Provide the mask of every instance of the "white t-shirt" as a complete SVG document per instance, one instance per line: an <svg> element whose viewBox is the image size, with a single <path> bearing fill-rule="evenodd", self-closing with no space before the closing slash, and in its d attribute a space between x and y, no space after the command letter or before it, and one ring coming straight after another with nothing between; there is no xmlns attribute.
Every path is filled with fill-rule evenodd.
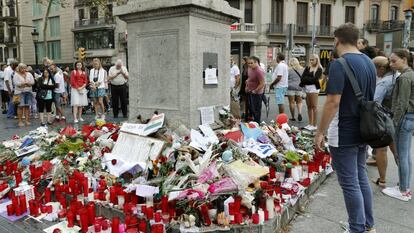
<svg viewBox="0 0 414 233"><path fill-rule="evenodd" d="M233 64L232 68L231 66L230 75L230 87L233 88L234 88L236 82L236 78L234 78L238 75L240 75L240 71L237 65L235 64Z"/></svg>
<svg viewBox="0 0 414 233"><path fill-rule="evenodd" d="M14 71L13 70L11 67L12 66L7 66L4 71L4 85L3 90L8 91L6 84L7 79L9 81L9 85L12 91L13 91L13 83L12 79L11 75L12 76Z"/></svg>
<svg viewBox="0 0 414 233"><path fill-rule="evenodd" d="M278 76L282 76L281 80L276 84L276 88L288 87L288 67L285 62L286 61L281 61L276 67L272 77L273 82Z"/></svg>
<svg viewBox="0 0 414 233"><path fill-rule="evenodd" d="M59 85L58 87L54 89L54 92L57 93L64 93L65 91L65 87L63 73L58 71L54 76L55 83Z"/></svg>
<svg viewBox="0 0 414 233"><path fill-rule="evenodd" d="M117 73L121 70L119 70L115 67L117 66L112 66L109 70L109 76L113 76L119 74L109 82L113 85L122 85L126 83L127 83L127 79L121 74L120 74ZM123 66L121 68L123 72L127 75L128 75L127 67Z"/></svg>

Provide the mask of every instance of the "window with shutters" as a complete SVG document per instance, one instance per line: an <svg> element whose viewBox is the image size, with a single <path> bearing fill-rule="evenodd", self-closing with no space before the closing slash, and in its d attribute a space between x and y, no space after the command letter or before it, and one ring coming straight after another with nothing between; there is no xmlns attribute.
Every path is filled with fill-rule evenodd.
<svg viewBox="0 0 414 233"><path fill-rule="evenodd" d="M349 22L355 24L355 7L353 6L346 6L345 11L345 23Z"/></svg>

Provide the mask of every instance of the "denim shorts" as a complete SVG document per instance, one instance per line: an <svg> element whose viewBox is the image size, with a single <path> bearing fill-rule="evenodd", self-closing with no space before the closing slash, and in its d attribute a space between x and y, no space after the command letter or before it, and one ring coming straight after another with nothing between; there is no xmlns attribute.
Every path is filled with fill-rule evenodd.
<svg viewBox="0 0 414 233"><path fill-rule="evenodd" d="M62 93L53 93L53 102L54 102L56 107L60 107L61 105L61 101Z"/></svg>
<svg viewBox="0 0 414 233"><path fill-rule="evenodd" d="M20 100L19 107L31 106L33 103L33 94L30 92L23 92L19 94L20 96Z"/></svg>
<svg viewBox="0 0 414 233"><path fill-rule="evenodd" d="M107 91L103 88L99 88L95 90L91 90L90 95L90 97L94 98L101 97L105 96L106 92Z"/></svg>
<svg viewBox="0 0 414 233"><path fill-rule="evenodd" d="M287 91L287 87L279 87L281 88L276 88L275 90L276 104L284 104L284 98Z"/></svg>

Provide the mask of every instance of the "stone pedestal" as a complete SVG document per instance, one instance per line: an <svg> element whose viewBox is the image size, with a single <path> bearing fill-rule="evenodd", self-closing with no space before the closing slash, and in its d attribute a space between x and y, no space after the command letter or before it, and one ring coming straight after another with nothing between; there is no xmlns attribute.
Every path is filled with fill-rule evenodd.
<svg viewBox="0 0 414 233"><path fill-rule="evenodd" d="M128 40L128 54L130 78L129 82L130 104L129 108L131 120L140 114L144 117L150 117L155 110L166 113L167 120L171 122L182 123L190 127L197 127L201 122L199 108L209 106L221 107L229 104L230 40L230 25L233 18L240 17L241 13L239 10L232 8L223 0L136 0L115 8L113 13L127 22ZM208 65L218 68L218 85L204 85L203 73L208 57Z"/></svg>

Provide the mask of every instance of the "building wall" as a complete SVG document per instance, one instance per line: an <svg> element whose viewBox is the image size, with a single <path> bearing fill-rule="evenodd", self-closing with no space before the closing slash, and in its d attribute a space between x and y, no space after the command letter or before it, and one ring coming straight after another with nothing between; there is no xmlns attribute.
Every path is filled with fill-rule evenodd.
<svg viewBox="0 0 414 233"><path fill-rule="evenodd" d="M253 0L253 23L256 29L249 31L243 27L244 19L239 19L240 27L240 31L232 31L232 43L238 42L251 43L251 55L257 55L266 65L268 58L268 54L272 52L267 48L274 48L273 55L281 50L285 51L286 43L286 37L287 31L283 31L283 33L275 34L268 33L269 25L272 21L273 0ZM355 0L346 1L330 0L318 0L316 7L315 23L318 27L320 23L321 4L331 4L330 36L316 36L317 45L315 51L317 54L321 50L333 50L333 30L345 22L345 10L346 6L355 6L355 23L358 28L362 29L364 24L364 16L365 6L363 1ZM283 3L283 23L285 28L289 24L297 24L297 6L298 2L308 2L308 14L307 25L309 31L311 31L313 20L312 0L285 0ZM306 35L293 35L294 44L304 45L307 49L307 57L311 50L311 34L309 33ZM244 13L245 0L240 0L240 10Z"/></svg>
<svg viewBox="0 0 414 233"><path fill-rule="evenodd" d="M67 1L65 8L60 7L58 11L54 12L49 15L49 18L59 16L60 18L60 36L54 38L46 37L46 41L55 40L60 40L61 59L55 59L55 62L59 64L66 63L70 63L69 64L73 62L73 35L72 31L74 19L74 12L69 9L73 9L73 1ZM29 27L21 27L20 32L22 55L21 61L28 64L35 64L35 50L33 41L31 33L33 29ZM33 16L33 0L27 1L20 1L20 9L21 15L26 17L20 17L20 24L30 26L34 25L33 20L41 20L43 24L43 16ZM42 6L44 16L46 6ZM39 31L40 37L42 37L43 31ZM40 57L38 63L42 63L41 59ZM48 30L50 30L50 25L48 25Z"/></svg>

